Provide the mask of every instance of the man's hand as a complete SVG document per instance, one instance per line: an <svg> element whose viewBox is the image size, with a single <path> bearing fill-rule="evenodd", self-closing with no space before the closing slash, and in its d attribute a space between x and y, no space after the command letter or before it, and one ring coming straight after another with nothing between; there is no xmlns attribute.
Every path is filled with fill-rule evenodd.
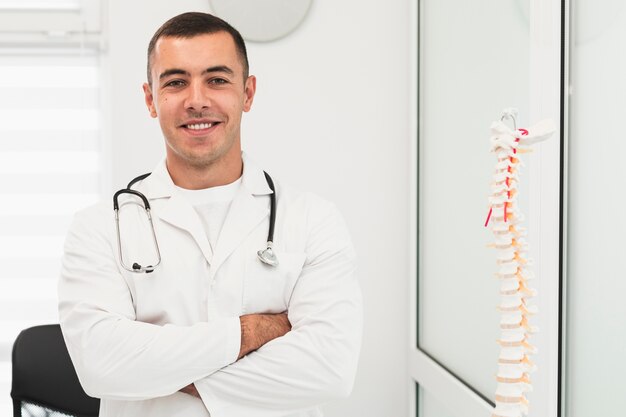
<svg viewBox="0 0 626 417"><path fill-rule="evenodd" d="M291 325L285 312L280 314L255 314L245 315L240 317L241 329L241 345L238 359L259 348L268 342L284 335L291 330Z"/></svg>
<svg viewBox="0 0 626 417"><path fill-rule="evenodd" d="M180 392L182 392L191 395L195 397L200 398L200 396L194 384L191 384L181 389Z"/></svg>
<svg viewBox="0 0 626 417"><path fill-rule="evenodd" d="M241 345L238 360L247 354L259 348L268 342L284 335L292 329L286 313L279 314L255 314L245 315L240 317L241 331ZM201 398L194 384L190 384L179 391L199 398Z"/></svg>

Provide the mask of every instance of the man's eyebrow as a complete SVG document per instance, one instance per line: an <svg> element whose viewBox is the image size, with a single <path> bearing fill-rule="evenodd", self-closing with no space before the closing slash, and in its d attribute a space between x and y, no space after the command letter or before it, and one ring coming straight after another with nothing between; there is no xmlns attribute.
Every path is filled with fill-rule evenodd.
<svg viewBox="0 0 626 417"><path fill-rule="evenodd" d="M159 80L163 79L172 75L184 75L188 76L190 74L186 71L181 69L173 68L174 69L170 69L166 70L159 75Z"/></svg>
<svg viewBox="0 0 626 417"><path fill-rule="evenodd" d="M220 66L216 66L210 67L204 70L203 73L207 73L220 72L226 73L230 75L234 75L234 71L229 67L224 65L218 65Z"/></svg>
<svg viewBox="0 0 626 417"><path fill-rule="evenodd" d="M203 74L218 72L227 73L225 74L234 75L234 71L230 67L223 65L216 66L210 67L204 70ZM181 75L188 76L191 74L183 69L173 68L164 71L159 75L159 79L163 79L170 76L175 75Z"/></svg>

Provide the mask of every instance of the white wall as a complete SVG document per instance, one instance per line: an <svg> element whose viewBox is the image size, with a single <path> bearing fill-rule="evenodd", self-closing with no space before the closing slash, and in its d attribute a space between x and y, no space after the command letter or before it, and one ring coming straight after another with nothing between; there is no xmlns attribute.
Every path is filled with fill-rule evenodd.
<svg viewBox="0 0 626 417"><path fill-rule="evenodd" d="M287 38L268 44L248 43L251 72L258 77L257 94L252 112L244 116L243 147L272 174L283 181L317 193L336 202L347 219L360 260L359 267L366 308L366 324L360 366L352 398L325 406L328 417L363 416L407 416L408 272L409 205L409 92L409 0L382 3L371 0L346 0L339 2L314 1L309 15L302 26ZM157 123L148 117L141 90L145 77L145 49L152 34L163 21L183 11L209 11L208 2L198 0L160 1L138 0L130 2L110 0L107 7L109 35L107 66L111 106L108 121L113 169L112 187L119 188L136 175L151 170L163 154L163 143Z"/></svg>

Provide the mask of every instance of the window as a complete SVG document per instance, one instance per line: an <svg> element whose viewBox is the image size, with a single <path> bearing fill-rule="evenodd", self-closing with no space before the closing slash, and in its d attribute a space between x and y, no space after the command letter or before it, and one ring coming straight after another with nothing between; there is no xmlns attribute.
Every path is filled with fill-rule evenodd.
<svg viewBox="0 0 626 417"><path fill-rule="evenodd" d="M0 281L0 415L12 415L10 397L12 344L20 330L34 325L58 322L56 289L65 234L75 211L100 199L103 177L102 145L100 135L100 52L88 38L97 32L98 26L88 35L71 22L83 22L82 27L87 29L86 11L79 0L47 2L0 0L0 143Z"/></svg>

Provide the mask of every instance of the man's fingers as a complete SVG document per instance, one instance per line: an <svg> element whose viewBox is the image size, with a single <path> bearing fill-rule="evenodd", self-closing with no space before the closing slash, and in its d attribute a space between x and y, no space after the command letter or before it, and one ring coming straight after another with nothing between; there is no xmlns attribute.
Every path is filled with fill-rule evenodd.
<svg viewBox="0 0 626 417"><path fill-rule="evenodd" d="M180 392L181 392L200 398L200 396L194 384L191 384L181 389Z"/></svg>
<svg viewBox="0 0 626 417"><path fill-rule="evenodd" d="M245 315L240 317L241 329L241 343L240 352L238 358L241 358L250 352L259 348L268 342L276 338L283 336L291 330L291 324L286 313L278 314L255 314Z"/></svg>

